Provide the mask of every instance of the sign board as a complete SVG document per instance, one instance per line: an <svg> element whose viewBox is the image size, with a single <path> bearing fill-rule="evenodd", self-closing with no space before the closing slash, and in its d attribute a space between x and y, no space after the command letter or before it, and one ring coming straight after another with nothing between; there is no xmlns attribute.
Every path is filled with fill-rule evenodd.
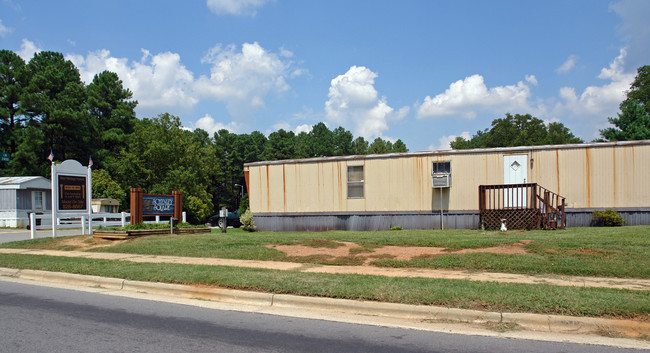
<svg viewBox="0 0 650 353"><path fill-rule="evenodd" d="M182 191L172 191L172 195L160 195L144 194L142 189L138 188L132 188L130 192L131 220L131 224L133 225L144 222L144 216L169 216L178 219L182 219Z"/></svg>
<svg viewBox="0 0 650 353"><path fill-rule="evenodd" d="M90 168L82 166L80 163L74 160L67 160L62 163L57 165L53 164L52 183L53 211L65 213L88 213L91 209L90 195L91 193Z"/></svg>
<svg viewBox="0 0 650 353"><path fill-rule="evenodd" d="M174 215L174 196L154 195L142 195L142 215Z"/></svg>
<svg viewBox="0 0 650 353"><path fill-rule="evenodd" d="M61 217L86 218L87 216L89 234L92 234L92 209L91 205L92 191L92 184L91 163L86 167L82 166L77 160L66 160L59 164L54 163L52 153L49 159L52 163L51 165L52 197L52 217L53 225L52 229L53 237L56 237L57 223L57 218ZM82 225L83 230L86 225Z"/></svg>
<svg viewBox="0 0 650 353"><path fill-rule="evenodd" d="M87 194L87 178L80 176L58 175L58 209L62 211L69 211L73 210L84 211L88 209Z"/></svg>
<svg viewBox="0 0 650 353"><path fill-rule="evenodd" d="M10 153L2 152L0 152L0 162L9 162L10 160Z"/></svg>

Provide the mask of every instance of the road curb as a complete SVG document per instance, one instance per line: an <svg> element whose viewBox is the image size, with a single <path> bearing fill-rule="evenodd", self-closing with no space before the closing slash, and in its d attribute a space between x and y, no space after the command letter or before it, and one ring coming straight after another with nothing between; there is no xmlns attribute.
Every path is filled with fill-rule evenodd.
<svg viewBox="0 0 650 353"><path fill-rule="evenodd" d="M515 324L524 329L544 332L567 333L605 333L635 338L650 334L650 322L537 314L488 312L435 306L403 304L327 298L265 293L226 289L203 286L124 280L124 279L34 270L27 270L0 268L0 276L36 281L90 287L96 287L119 291L124 291L194 299L201 299L234 304L325 311L372 316L437 322L438 321L482 324L486 323L507 324Z"/></svg>

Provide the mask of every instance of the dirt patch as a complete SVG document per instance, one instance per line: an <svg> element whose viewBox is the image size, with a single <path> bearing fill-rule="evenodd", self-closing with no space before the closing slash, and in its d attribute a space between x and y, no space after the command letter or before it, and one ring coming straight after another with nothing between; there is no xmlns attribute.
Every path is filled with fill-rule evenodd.
<svg viewBox="0 0 650 353"><path fill-rule="evenodd" d="M338 242L340 245L336 247L320 247L301 245L267 245L268 248L274 249L283 252L291 257L305 257L319 255L325 255L329 257L341 257L350 255L350 249L357 246L357 244L350 242Z"/></svg>
<svg viewBox="0 0 650 353"><path fill-rule="evenodd" d="M426 256L437 256L447 254L463 254L485 252L499 254L513 254L528 255L525 246L531 244L532 240L523 240L517 243L507 244L493 247L473 249L466 249L450 251L446 248L440 247L419 247L397 246L386 246L368 250L363 252L363 256L369 258L366 262L366 264L373 258L392 258L396 260L408 261L415 257ZM356 257L359 253L349 250L360 247L356 243L350 242L339 242L340 245L334 248L330 247L319 247L300 245L267 245L268 248L274 249L283 252L289 257L313 257L317 256L322 259L331 259L345 257Z"/></svg>
<svg viewBox="0 0 650 353"><path fill-rule="evenodd" d="M90 249L99 247L112 246L120 244L126 241L124 240L116 240L96 239L89 235L87 236L80 236L68 237L62 238L52 244L51 249L64 250L71 250L82 251Z"/></svg>

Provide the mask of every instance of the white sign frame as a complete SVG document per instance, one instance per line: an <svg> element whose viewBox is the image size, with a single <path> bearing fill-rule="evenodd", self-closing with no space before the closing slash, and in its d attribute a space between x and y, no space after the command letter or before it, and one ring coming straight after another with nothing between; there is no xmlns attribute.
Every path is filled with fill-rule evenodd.
<svg viewBox="0 0 650 353"><path fill-rule="evenodd" d="M73 216L77 215L82 216L88 216L88 234L92 234L92 209L91 205L92 197L92 182L91 165L85 167L75 160L67 160L57 165L52 160L51 172L52 194L52 231L53 237L56 237L58 215ZM59 176L66 176L81 177L86 179L86 210L59 210ZM82 223L82 230L86 226Z"/></svg>

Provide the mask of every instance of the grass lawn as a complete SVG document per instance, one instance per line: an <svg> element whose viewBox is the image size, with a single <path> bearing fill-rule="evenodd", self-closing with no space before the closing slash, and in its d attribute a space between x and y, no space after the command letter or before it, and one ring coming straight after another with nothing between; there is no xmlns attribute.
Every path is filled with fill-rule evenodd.
<svg viewBox="0 0 650 353"><path fill-rule="evenodd" d="M263 232L249 233L239 229L231 229L225 234L216 229L211 234L167 235L150 236L128 240L117 245L96 247L87 251L92 251L200 257L285 261L326 264L358 265L365 260L364 254L367 250L388 245L430 247L442 247L452 250L489 247L529 240L533 242L525 246L528 255L513 255L486 253L458 254L447 254L435 256L424 256L402 261L389 258L377 259L371 263L377 266L400 267L439 268L530 274L546 274L638 278L650 278L650 225L606 228L572 228L554 231L511 231L503 233L474 230L416 230L359 232L355 231L309 232ZM351 256L330 259L317 256L305 257L289 257L284 253L264 246L268 244L285 245L297 244L316 247L336 247L340 241L355 242L359 247L351 249ZM81 246L73 246L64 238L40 239L1 244L0 247L70 250L78 250ZM88 237L84 243L89 244L94 241Z"/></svg>
<svg viewBox="0 0 650 353"><path fill-rule="evenodd" d="M169 264L136 263L125 261L70 258L34 255L0 254L0 267L35 269L157 282L207 285L246 290L324 297L368 300L412 304L432 305L502 312L526 312L580 316L634 319L648 321L650 317L650 292L599 288L561 287L545 285L515 284L458 280L412 278L392 278L379 276L336 274L320 274L247 268Z"/></svg>

